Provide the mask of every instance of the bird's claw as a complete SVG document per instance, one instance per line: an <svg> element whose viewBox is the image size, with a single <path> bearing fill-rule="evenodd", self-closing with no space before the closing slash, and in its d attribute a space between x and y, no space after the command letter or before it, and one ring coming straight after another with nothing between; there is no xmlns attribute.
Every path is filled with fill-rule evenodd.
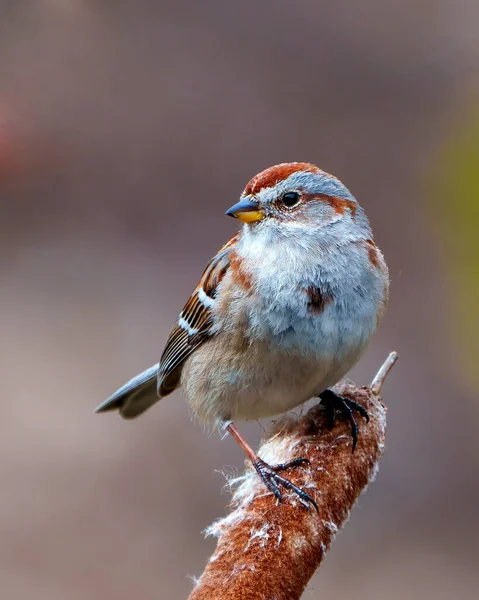
<svg viewBox="0 0 479 600"><path fill-rule="evenodd" d="M351 429L351 434L353 439L352 452L355 450L358 438L358 428L356 420L354 416L354 411L358 412L369 423L369 416L367 410L361 405L353 400L341 396L330 390L326 390L319 395L321 400L321 404L325 407L326 411L329 429L331 430L334 426L335 421L339 415L350 423Z"/></svg>
<svg viewBox="0 0 479 600"><path fill-rule="evenodd" d="M274 495L278 502L281 502L282 496L280 486L294 493L304 502L310 502L319 514L319 509L317 503L302 489L292 483L292 482L277 473L309 462L307 458L296 458L289 462L271 466L258 457L252 464L265 485Z"/></svg>

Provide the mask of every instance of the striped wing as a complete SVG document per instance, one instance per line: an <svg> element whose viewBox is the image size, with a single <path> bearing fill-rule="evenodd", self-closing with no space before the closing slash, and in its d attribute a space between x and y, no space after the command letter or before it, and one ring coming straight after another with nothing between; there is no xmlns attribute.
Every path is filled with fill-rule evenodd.
<svg viewBox="0 0 479 600"><path fill-rule="evenodd" d="M184 363L194 350L212 335L213 317L212 310L216 300L217 289L230 265L229 256L237 241L237 235L224 245L207 266L198 285L180 314L178 321L172 329L169 336L159 364L157 389L159 396L165 396L178 387Z"/></svg>

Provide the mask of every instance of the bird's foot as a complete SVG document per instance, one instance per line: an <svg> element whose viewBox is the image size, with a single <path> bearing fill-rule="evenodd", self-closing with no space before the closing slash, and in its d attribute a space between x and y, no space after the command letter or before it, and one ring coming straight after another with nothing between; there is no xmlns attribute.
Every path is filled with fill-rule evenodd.
<svg viewBox="0 0 479 600"><path fill-rule="evenodd" d="M351 434L353 439L352 452L355 450L358 437L358 428L354 413L356 411L369 422L369 417L368 413L364 407L358 403L348 398L343 397L328 389L319 395L321 400L321 404L325 407L328 421L328 426L330 430L334 427L335 420L338 418L349 421L351 428Z"/></svg>
<svg viewBox="0 0 479 600"><path fill-rule="evenodd" d="M253 461L253 466L266 486L274 495L279 503L281 502L282 496L279 485L280 486L296 494L302 501L311 503L319 514L318 504L303 490L292 483L292 482L278 474L278 473L286 470L309 462L307 458L297 458L289 462L271 466L258 457Z"/></svg>

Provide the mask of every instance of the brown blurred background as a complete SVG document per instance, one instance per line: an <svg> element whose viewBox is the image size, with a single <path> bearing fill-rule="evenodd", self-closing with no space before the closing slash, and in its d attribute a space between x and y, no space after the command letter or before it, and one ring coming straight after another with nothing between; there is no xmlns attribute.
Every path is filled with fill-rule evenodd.
<svg viewBox="0 0 479 600"><path fill-rule="evenodd" d="M352 374L358 383L367 383L390 349L399 351L401 359L384 388L389 411L388 447L377 481L360 501L304 598L477 598L479 543L478 511L479 423L477 352L479 277L479 4L474 0L329 1L187 1L4 0L0 6L0 243L2 417L0 443L0 594L7 600L185 599L215 544L202 538L201 530L224 513L228 499L220 469L242 469L244 456L232 440L207 435L192 423L180 392L166 399L144 417L130 424L112 416L94 416L93 408L132 375L157 362L167 333L208 259L237 227L223 215L252 175L273 163L295 160L314 162L343 179L366 209L390 266L392 298L388 314L366 357ZM253 444L258 442L262 429L256 422L244 428Z"/></svg>

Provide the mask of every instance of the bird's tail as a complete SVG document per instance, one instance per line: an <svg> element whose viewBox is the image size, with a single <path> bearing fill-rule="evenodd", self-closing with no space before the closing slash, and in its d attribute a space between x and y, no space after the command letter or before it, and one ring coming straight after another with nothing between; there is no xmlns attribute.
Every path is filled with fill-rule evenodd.
<svg viewBox="0 0 479 600"><path fill-rule="evenodd" d="M130 380L105 401L96 408L95 412L99 413L118 410L123 418L130 419L136 417L155 403L160 399L157 393L157 376L159 365L156 364Z"/></svg>

